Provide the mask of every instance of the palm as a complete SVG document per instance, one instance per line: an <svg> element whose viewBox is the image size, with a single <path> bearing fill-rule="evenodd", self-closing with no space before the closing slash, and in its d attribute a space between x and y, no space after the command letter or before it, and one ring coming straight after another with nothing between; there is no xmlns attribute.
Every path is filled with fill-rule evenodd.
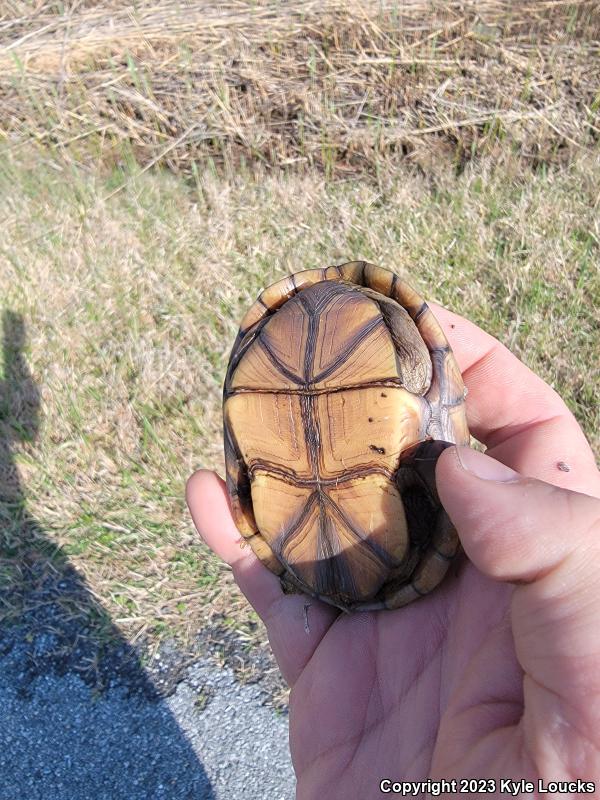
<svg viewBox="0 0 600 800"><path fill-rule="evenodd" d="M373 775L411 781L433 772L445 777L453 773L490 775L490 762L478 765L473 744L485 732L507 739L522 710L522 678L516 659L508 619L511 587L487 580L470 564L462 562L458 575L450 577L441 589L418 603L397 611L338 617L327 631L294 686L291 698L291 739L295 742L294 763L300 779L301 797L376 796ZM468 769L459 763L469 757ZM492 667L498 680L489 679Z"/></svg>

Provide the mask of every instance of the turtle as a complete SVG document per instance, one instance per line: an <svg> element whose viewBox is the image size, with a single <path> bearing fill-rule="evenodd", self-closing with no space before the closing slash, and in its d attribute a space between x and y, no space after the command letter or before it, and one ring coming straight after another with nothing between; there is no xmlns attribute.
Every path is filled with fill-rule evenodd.
<svg viewBox="0 0 600 800"><path fill-rule="evenodd" d="M242 538L267 568L280 577L283 591L300 592L348 612L399 608L427 594L440 583L460 548L458 536L437 495L434 476L435 463L444 447L470 444L465 408L466 391L459 367L441 327L424 299L394 272L362 260L296 272L265 288L243 318L231 351L223 388L224 443L227 487L233 518Z"/></svg>

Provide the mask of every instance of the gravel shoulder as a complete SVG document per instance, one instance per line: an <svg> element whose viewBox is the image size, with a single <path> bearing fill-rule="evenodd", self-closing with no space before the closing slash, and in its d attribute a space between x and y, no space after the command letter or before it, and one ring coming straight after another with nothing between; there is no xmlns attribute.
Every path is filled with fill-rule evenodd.
<svg viewBox="0 0 600 800"><path fill-rule="evenodd" d="M119 683L99 695L72 670L60 674L55 668L32 676L26 668L30 643L13 639L2 643L0 654L0 800L121 800L218 800L223 797L244 800L292 800L296 788L289 755L287 715L265 704L265 690L258 684L240 685L231 669L217 667L211 659L201 659L186 667L170 696L152 696Z"/></svg>

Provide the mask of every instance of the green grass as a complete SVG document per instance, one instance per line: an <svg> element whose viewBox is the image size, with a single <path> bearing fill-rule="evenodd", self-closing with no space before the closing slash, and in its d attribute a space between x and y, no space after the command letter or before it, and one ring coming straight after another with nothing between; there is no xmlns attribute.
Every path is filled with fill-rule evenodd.
<svg viewBox="0 0 600 800"><path fill-rule="evenodd" d="M9 311L24 323L24 339L16 348L6 327L0 414L0 487L22 500L39 527L38 538L57 547L75 565L113 619L131 639L139 635L190 637L215 613L251 638L263 636L229 574L196 538L183 500L186 477L199 465L222 469L221 384L238 320L263 286L291 271L362 258L396 270L428 298L442 303L492 332L561 393L600 454L598 391L598 308L600 304L599 158L585 153L569 165L535 173L508 159L500 169L489 163L472 164L460 174L441 164L426 177L408 168L375 180L330 181L318 173L254 175L245 171L230 179L198 169L190 183L163 171L101 175L32 153L29 160L4 159L0 168L0 215L4 229L0 251L0 313ZM8 525L4 530L4 555L0 575L12 576L19 552ZM14 460L20 482L7 473Z"/></svg>

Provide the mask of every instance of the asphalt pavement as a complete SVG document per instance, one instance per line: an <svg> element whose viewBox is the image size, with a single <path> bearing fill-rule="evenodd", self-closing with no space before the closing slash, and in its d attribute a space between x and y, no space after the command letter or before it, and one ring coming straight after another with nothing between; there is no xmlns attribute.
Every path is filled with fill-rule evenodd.
<svg viewBox="0 0 600 800"><path fill-rule="evenodd" d="M31 654L31 642L13 640L0 651L0 800L225 800L293 800L296 785L289 757L287 715L265 704L265 694L259 684L241 685L229 668L221 668L210 659L203 659L186 667L170 695L151 697L118 684L98 694L70 668L62 673L54 669L28 675L27 662Z"/></svg>

